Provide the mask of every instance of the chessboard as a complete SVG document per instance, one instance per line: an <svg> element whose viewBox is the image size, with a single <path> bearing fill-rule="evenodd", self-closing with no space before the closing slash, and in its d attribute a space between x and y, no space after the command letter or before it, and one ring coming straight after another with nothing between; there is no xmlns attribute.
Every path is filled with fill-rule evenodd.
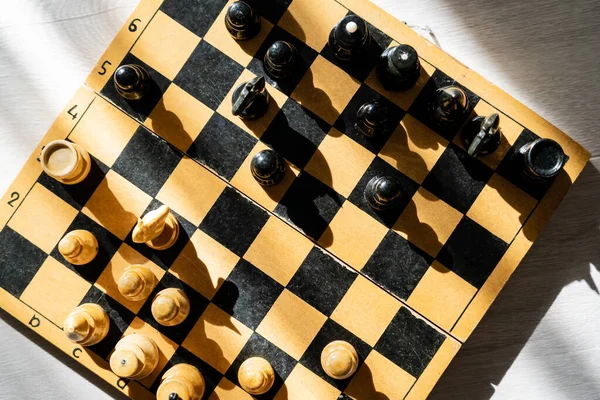
<svg viewBox="0 0 600 400"><path fill-rule="evenodd" d="M203 399L252 399L238 384L240 366L249 357L263 357L276 372L272 388L259 399L425 399L532 245L589 158L589 153L565 134L387 14L365 0L248 0L261 17L260 32L248 41L235 41L224 27L225 14L233 0L142 0L82 86L57 118L2 199L0 207L0 307L133 399L153 398L166 371L180 363L192 364L202 373L206 387ZM108 361L120 339L134 333L151 338L159 348L158 364L150 375L137 381L116 376ZM67 140L90 152L91 170L83 182L64 185L43 172L40 159L43 148L53 140ZM543 183L532 183L513 167L523 146L539 138L553 139L569 158L559 175ZM374 69L380 53L400 43L415 47L422 69L416 84L407 91L386 91ZM373 40L360 62L339 62L328 44L331 29L345 16L355 14L367 21ZM110 318L110 329L102 342L86 347L71 342L62 331L65 318L81 303L98 303ZM181 227L176 244L165 250L154 250L131 239L138 218L167 204ZM452 128L438 126L429 118L430 104L440 87L459 86L467 95L472 112ZM264 75L271 100L265 115L253 120L241 119L231 113L235 87ZM473 117L499 114L501 141L493 154L469 157L463 136ZM262 66L268 47L279 39L293 44L298 51L302 73L283 82L269 78ZM152 317L152 299L166 288L181 288L190 301L190 313L180 325L164 327ZM351 343L359 356L355 375L335 380L323 371L320 359L324 346L337 339ZM80 229L91 231L98 241L98 255L82 267L69 263L57 248L65 234ZM382 175L394 177L402 186L403 200L393 210L379 212L370 207L364 195L369 180ZM151 77L150 91L140 100L126 100L115 90L114 73L120 65L141 65ZM158 280L147 300L132 301L121 294L116 282L129 265L144 265ZM252 177L250 165L255 154L271 148L286 160L285 175L276 186L263 187ZM370 138L358 133L354 122L359 107L372 99L384 104L393 120L380 135Z"/></svg>

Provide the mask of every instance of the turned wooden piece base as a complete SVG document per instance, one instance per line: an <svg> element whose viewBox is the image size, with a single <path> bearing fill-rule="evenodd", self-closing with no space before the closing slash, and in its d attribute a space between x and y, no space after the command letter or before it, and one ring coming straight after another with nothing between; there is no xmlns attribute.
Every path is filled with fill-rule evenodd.
<svg viewBox="0 0 600 400"><path fill-rule="evenodd" d="M119 377L133 379L142 379L151 374L156 367L159 359L158 347L152 339L140 334L131 334L122 338L117 344L113 353L110 358L110 366L112 371Z"/></svg>
<svg viewBox="0 0 600 400"><path fill-rule="evenodd" d="M63 140L56 140L47 144L42 151L40 158L42 168L46 174L64 184L72 185L82 182L87 176L91 168L91 160L87 151L77 144Z"/></svg>
<svg viewBox="0 0 600 400"><path fill-rule="evenodd" d="M178 221L170 211L169 207L163 205L157 209L146 214L143 218L139 218L137 224L134 228L132 235L132 240L137 243L144 243L154 250L164 250L172 246L178 239L180 228Z"/></svg>
<svg viewBox="0 0 600 400"><path fill-rule="evenodd" d="M186 319L190 310L190 305L189 300L186 295L182 290L174 288L168 288L159 292L152 301L151 311L154 318L159 324L166 326L171 326L178 325Z"/></svg>
<svg viewBox="0 0 600 400"><path fill-rule="evenodd" d="M66 234L61 240L58 245L58 249L62 256L70 263L74 265L82 265L90 263L95 258L98 253L98 242L94 235L90 232L85 230L75 230Z"/></svg>
<svg viewBox="0 0 600 400"><path fill-rule="evenodd" d="M241 365L238 372L238 379L241 387L247 392L254 395L258 395L263 394L270 390L274 382L275 376L273 368L267 360L259 357L253 357L244 361Z"/></svg>
<svg viewBox="0 0 600 400"><path fill-rule="evenodd" d="M203 377L199 370L193 366L188 364L177 364L164 373L159 387L156 394L157 400L170 400L175 397L178 400L201 400L204 394L205 388L205 382Z"/></svg>
<svg viewBox="0 0 600 400"><path fill-rule="evenodd" d="M132 265L124 269L117 283L118 289L123 296L132 301L138 301L145 300L151 293L157 282L155 275L149 268L142 265Z"/></svg>
<svg viewBox="0 0 600 400"><path fill-rule="evenodd" d="M352 345L344 341L333 341L324 348L321 355L321 364L323 369L327 375L335 379L343 380L351 376L355 373L358 366L358 354Z"/></svg>
<svg viewBox="0 0 600 400"><path fill-rule="evenodd" d="M90 346L98 343L105 338L108 333L110 325L110 321L108 316L102 307L96 304L90 303L86 303L78 307L68 315L63 324L65 334L68 339L83 346Z"/></svg>

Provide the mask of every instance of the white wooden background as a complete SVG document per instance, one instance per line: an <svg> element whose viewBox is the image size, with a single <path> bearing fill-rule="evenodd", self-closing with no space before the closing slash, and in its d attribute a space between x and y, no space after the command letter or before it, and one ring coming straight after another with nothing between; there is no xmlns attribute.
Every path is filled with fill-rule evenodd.
<svg viewBox="0 0 600 400"><path fill-rule="evenodd" d="M434 390L431 399L600 399L600 294L600 231L600 159L594 157L522 264ZM600 4L597 0L546 1L541 0L373 0L399 19L415 25L429 25L446 51L508 92L581 143L595 155L600 154L598 107L600 103ZM4 192L53 120L81 83L137 3L133 0L1 0L0 5L0 193ZM104 399L120 396L117 392L0 310L0 399Z"/></svg>

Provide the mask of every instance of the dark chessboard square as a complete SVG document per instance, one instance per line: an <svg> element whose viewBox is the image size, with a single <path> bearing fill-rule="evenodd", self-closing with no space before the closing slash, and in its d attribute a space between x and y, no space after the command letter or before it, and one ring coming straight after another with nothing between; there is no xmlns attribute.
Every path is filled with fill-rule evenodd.
<svg viewBox="0 0 600 400"><path fill-rule="evenodd" d="M457 226L444 246L436 257L438 261L477 288L481 288L508 248L508 244L488 231L472 220L465 216Z"/></svg>
<svg viewBox="0 0 600 400"><path fill-rule="evenodd" d="M433 261L433 258L402 237L394 231L389 231L362 270L364 274L372 279L377 283L402 299L407 299L414 289Z"/></svg>
<svg viewBox="0 0 600 400"><path fill-rule="evenodd" d="M138 313L138 317L177 344L181 344L193 328L197 321L208 305L209 301L189 286L177 278L173 274L166 272L148 298ZM176 288L184 291L190 302L190 312L186 319L180 324L173 326L165 326L158 323L154 318L151 311L152 299L161 291L168 288Z"/></svg>
<svg viewBox="0 0 600 400"><path fill-rule="evenodd" d="M316 240L321 237L326 228L340 208L345 200L340 194L309 174L303 171L298 176L294 181L274 211L278 215L290 222L299 228L308 236Z"/></svg>
<svg viewBox="0 0 600 400"><path fill-rule="evenodd" d="M261 141L269 145L282 156L300 168L304 168L324 138L331 129L330 125L292 99L288 99L278 113L261 138Z"/></svg>
<svg viewBox="0 0 600 400"><path fill-rule="evenodd" d="M368 86L363 84L355 94L335 123L334 127L377 155L381 150L406 113L402 109ZM372 101L376 101L386 108L389 114L388 121L384 129L375 136L370 138L364 135L356 129L356 116L359 109L364 104Z"/></svg>
<svg viewBox="0 0 600 400"><path fill-rule="evenodd" d="M275 301L283 290L283 286L281 285L247 261L241 259L227 278L213 298L212 302L244 324L252 329L256 329Z"/></svg>
<svg viewBox="0 0 600 400"><path fill-rule="evenodd" d="M327 316L330 316L354 281L357 275L343 266L329 255L325 253L317 247L313 248L288 284L286 288Z"/></svg>
<svg viewBox="0 0 600 400"><path fill-rule="evenodd" d="M200 225L200 229L219 242L227 248L239 256L243 256L265 224L268 218L268 214L263 210L244 197L231 187L226 187Z"/></svg>
<svg viewBox="0 0 600 400"><path fill-rule="evenodd" d="M58 245L52 250L51 255L71 270L89 282L94 283L100 276L122 243L120 239L100 225L82 213L79 213L68 228L67 232L80 229L89 231L95 236L98 242L98 253L94 259L88 264L77 266L71 264L62 256L58 250Z"/></svg>
<svg viewBox="0 0 600 400"><path fill-rule="evenodd" d="M275 24L279 21L293 0L272 0L268 1L260 0L245 0L250 5L256 10L258 14L272 23Z"/></svg>
<svg viewBox="0 0 600 400"><path fill-rule="evenodd" d="M7 226L0 232L0 286L15 297L19 298L25 289L36 274L47 257L47 254L16 232Z"/></svg>
<svg viewBox="0 0 600 400"><path fill-rule="evenodd" d="M296 364L296 361L289 355L271 343L266 339L257 333L254 332L226 373L226 377L232 382L239 385L238 372L241 365L244 361L252 357L261 357L268 361L272 366L275 373L275 380L273 386L267 393L254 397L260 400L273 399Z"/></svg>
<svg viewBox="0 0 600 400"><path fill-rule="evenodd" d="M440 158L425 179L423 183L423 187L462 213L466 213L491 177L493 172L490 168L475 158L469 156L466 152L452 143L450 143Z"/></svg>
<svg viewBox="0 0 600 400"><path fill-rule="evenodd" d="M44 173L42 173L38 179L39 183L58 196L70 205L80 211L95 191L98 186L102 181L109 168L96 158L90 154L91 162L91 166L90 171L86 178L80 183L73 185L67 185L63 184Z"/></svg>
<svg viewBox="0 0 600 400"><path fill-rule="evenodd" d="M199 135L189 148L187 152L189 156L212 169L222 176L229 180L233 177L255 145L257 140L236 125L215 112Z"/></svg>
<svg viewBox="0 0 600 400"><path fill-rule="evenodd" d="M330 377L324 372L321 363L321 354L324 348L330 343L337 340L345 341L353 345L359 357L358 369L371 351L370 346L340 325L330 319L328 319L311 343L303 355L299 362L317 375L342 391L348 386L353 376L343 380L337 380Z"/></svg>
<svg viewBox="0 0 600 400"><path fill-rule="evenodd" d="M120 108L127 114L140 122L144 122L145 120L160 100L170 84L169 80L150 66L131 54L127 54L119 65L132 64L136 64L141 66L146 69L151 79L149 92L140 100L128 100L119 95L114 85L114 76L111 76L105 85L100 94L104 96Z"/></svg>
<svg viewBox="0 0 600 400"><path fill-rule="evenodd" d="M231 58L203 40L198 45L173 81L175 84L212 109L216 110L243 71L243 67Z"/></svg>
<svg viewBox="0 0 600 400"><path fill-rule="evenodd" d="M141 125L136 131L113 165L113 169L122 176L151 196L155 196L167 180L172 172L178 164L183 155L175 148L162 139L152 133Z"/></svg>
<svg viewBox="0 0 600 400"><path fill-rule="evenodd" d="M375 346L375 350L387 358L418 379L440 347L445 340L445 336L426 323L424 320L419 319L412 314L406 307L402 307L393 319Z"/></svg>
<svg viewBox="0 0 600 400"><path fill-rule="evenodd" d="M215 21L223 8L226 4L228 0L165 0L161 5L160 10L182 25L189 30L202 37L206 34L213 23L225 23L222 21Z"/></svg>
<svg viewBox="0 0 600 400"><path fill-rule="evenodd" d="M466 114L463 119L450 126L440 126L432 119L431 114L432 104L437 100L437 90L447 86L457 86L463 89L467 95L471 109L474 109L479 100L477 95L441 71L436 70L420 92L408 111L409 113L431 129L450 141L454 138L470 114Z"/></svg>
<svg viewBox="0 0 600 400"><path fill-rule="evenodd" d="M369 167L355 187L349 197L348 200L389 228L393 226L409 203L412 197L419 187L419 185L386 162L377 156L376 156ZM401 199L395 207L389 210L381 211L375 210L369 206L364 194L367 185L373 177L390 176L398 180L403 190Z"/></svg>
<svg viewBox="0 0 600 400"><path fill-rule="evenodd" d="M266 38L263 43L254 56L247 68L255 74L259 76L264 76L267 82L287 95L290 96L317 57L318 53L303 42L276 25ZM263 67L264 57L268 49L276 41L285 41L294 45L297 50L297 60L295 65L293 74L288 78L276 81L271 78L265 71Z"/></svg>
<svg viewBox="0 0 600 400"><path fill-rule="evenodd" d="M103 359L107 359L114 348L135 317L135 314L94 286L92 286L84 297L80 304L89 303L94 303L100 305L108 315L110 320L110 324L109 331L106 337L99 343L85 348L92 351Z"/></svg>

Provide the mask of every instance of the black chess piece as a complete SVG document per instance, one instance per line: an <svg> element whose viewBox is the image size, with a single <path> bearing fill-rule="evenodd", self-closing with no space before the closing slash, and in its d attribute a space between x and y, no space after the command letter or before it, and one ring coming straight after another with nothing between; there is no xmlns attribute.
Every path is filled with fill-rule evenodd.
<svg viewBox="0 0 600 400"><path fill-rule="evenodd" d="M293 74L295 67L297 56L297 51L294 45L288 42L282 41L275 41L269 48L265 54L264 59L264 69L269 76L276 80L284 79Z"/></svg>
<svg viewBox="0 0 600 400"><path fill-rule="evenodd" d="M470 112L470 106L467 95L464 90L456 86L450 86L439 89L438 88L436 100L433 104L432 117L440 126L448 126L464 120L465 116Z"/></svg>
<svg viewBox="0 0 600 400"><path fill-rule="evenodd" d="M251 171L252 175L261 186L273 186L280 182L285 174L285 162L282 157L278 155L275 151L268 149L259 152L252 158L251 165Z"/></svg>
<svg viewBox="0 0 600 400"><path fill-rule="evenodd" d="M228 31L235 40L247 40L256 36L260 30L261 24L260 17L250 5L242 1L234 1L228 9L225 18L225 24Z"/></svg>
<svg viewBox="0 0 600 400"><path fill-rule="evenodd" d="M150 89L150 77L147 71L142 66L134 64L120 65L114 73L114 86L119 95L128 100L138 100L144 97Z"/></svg>
<svg viewBox="0 0 600 400"><path fill-rule="evenodd" d="M329 37L328 43L335 57L342 61L348 61L361 55L368 47L371 41L371 37L367 23L362 19L356 15L346 15L331 31Z"/></svg>
<svg viewBox="0 0 600 400"><path fill-rule="evenodd" d="M358 131L365 135L365 136L372 137L385 129L388 121L388 110L384 105L376 101L371 101L362 105L357 112L355 125Z"/></svg>
<svg viewBox="0 0 600 400"><path fill-rule="evenodd" d="M175 392L171 393L170 392L169 399L170 400L180 400L180 399L179 395Z"/></svg>
<svg viewBox="0 0 600 400"><path fill-rule="evenodd" d="M558 143L551 139L544 138L540 138L523 146L519 151L522 156L522 171L525 177L534 182L543 182L551 179L558 175L565 165L567 158L562 148Z"/></svg>
<svg viewBox="0 0 600 400"><path fill-rule="evenodd" d="M378 211L385 211L393 208L397 206L402 197L402 188L399 181L393 177L389 176L376 176L369 181L365 189L364 195L370 207Z"/></svg>
<svg viewBox="0 0 600 400"><path fill-rule="evenodd" d="M500 122L500 117L498 113L494 113L486 117L477 116L470 121L465 128L464 139L468 154L473 157L480 155L485 155L489 154L497 149L501 141Z"/></svg>
<svg viewBox="0 0 600 400"><path fill-rule="evenodd" d="M232 114L243 119L254 119L263 115L267 110L270 100L270 96L266 88L264 77L256 77L250 81L240 84L234 91L232 98Z"/></svg>
<svg viewBox="0 0 600 400"><path fill-rule="evenodd" d="M405 44L401 44L384 51L379 58L376 69L378 77L381 82L386 89L401 91L409 89L415 85L420 75L421 67L418 55L414 48Z"/></svg>

